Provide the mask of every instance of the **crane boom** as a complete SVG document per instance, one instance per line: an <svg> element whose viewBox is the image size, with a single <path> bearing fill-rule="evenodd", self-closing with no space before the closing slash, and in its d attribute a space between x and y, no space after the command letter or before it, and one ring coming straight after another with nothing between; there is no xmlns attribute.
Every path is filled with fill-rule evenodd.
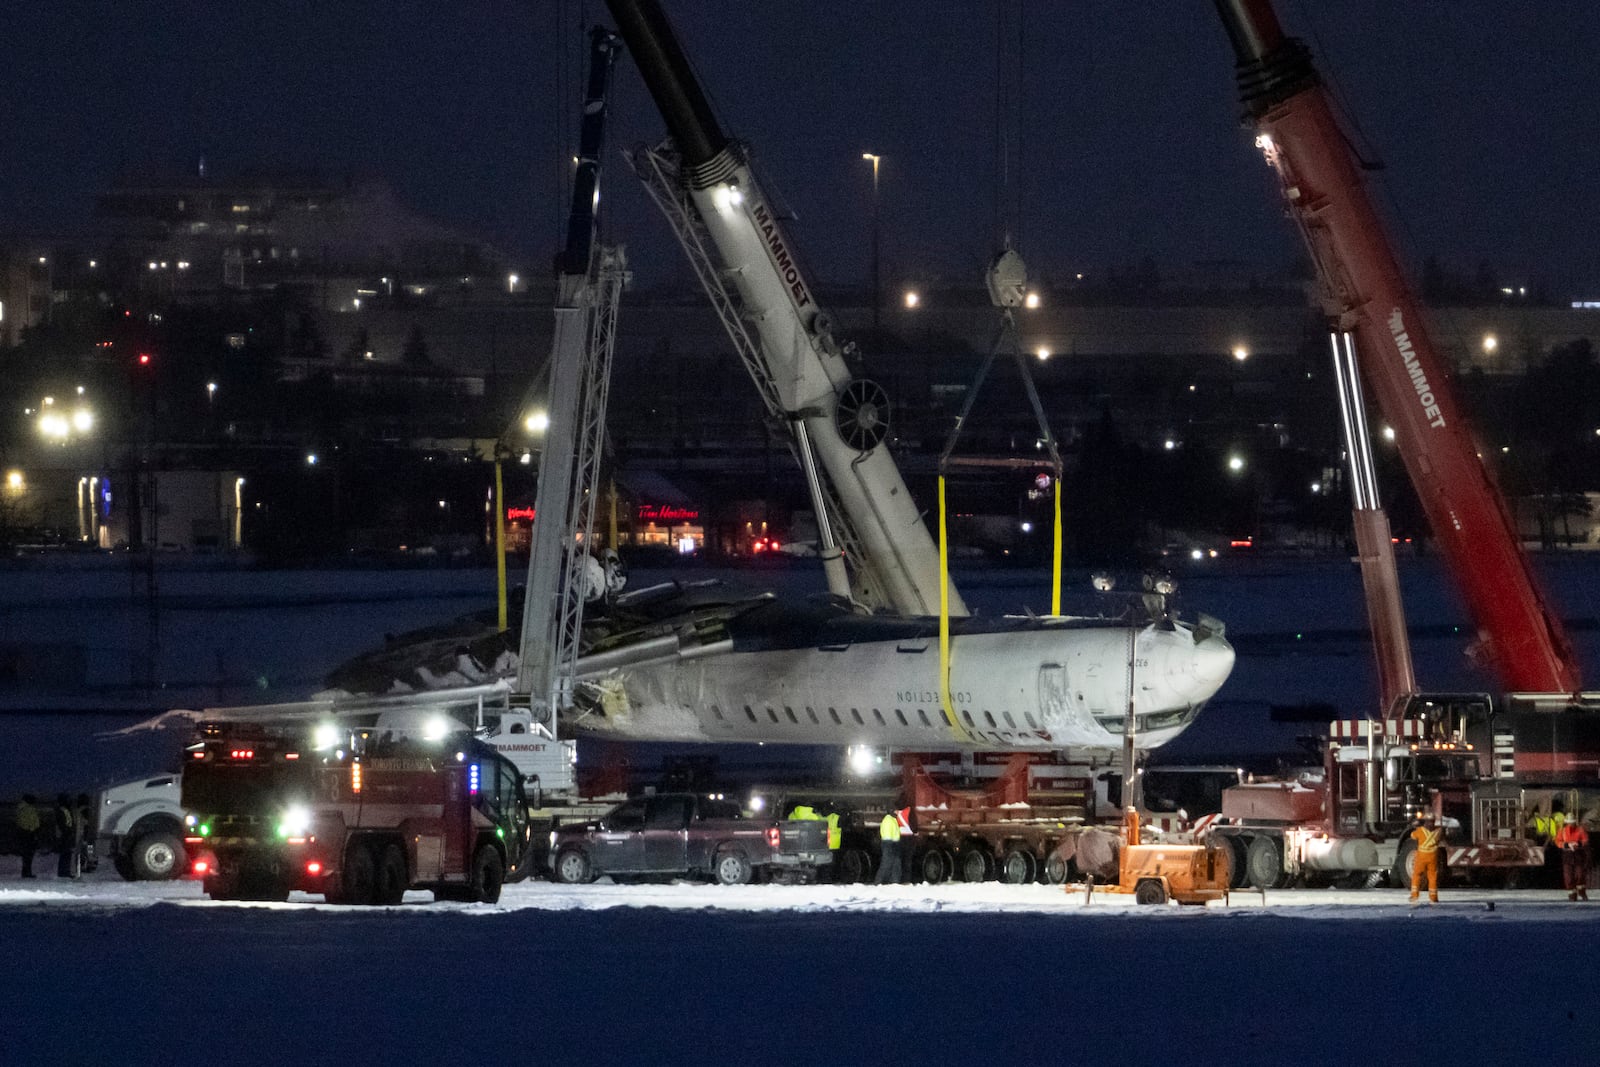
<svg viewBox="0 0 1600 1067"><path fill-rule="evenodd" d="M1354 333L1362 358L1363 374L1395 436L1407 473L1478 627L1482 646L1507 689L1571 694L1580 689L1579 668L1562 623L1547 605L1517 538L1507 508L1460 412L1445 360L1437 353L1421 303L1406 280L1306 46L1284 34L1270 0L1213 0L1235 50L1241 99L1259 134L1258 144L1279 176L1287 205L1305 240L1338 328Z"/></svg>
<svg viewBox="0 0 1600 1067"><path fill-rule="evenodd" d="M846 593L867 606L890 608L901 614L929 616L939 612L941 577L936 546L886 446L888 408L881 388L853 377L770 199L753 174L742 148L724 134L656 0L607 0L609 8L672 138L688 198L754 326L762 369L757 384L769 383L808 475L820 527L827 528L831 498L847 521L860 558L848 559L822 544L831 592ZM951 614L965 615L965 606L951 589ZM844 564L855 569L846 582Z"/></svg>

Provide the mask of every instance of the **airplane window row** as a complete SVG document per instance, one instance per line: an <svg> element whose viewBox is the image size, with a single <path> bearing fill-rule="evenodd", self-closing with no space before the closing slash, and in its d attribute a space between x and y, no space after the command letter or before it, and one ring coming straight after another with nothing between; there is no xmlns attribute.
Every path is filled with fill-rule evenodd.
<svg viewBox="0 0 1600 1067"><path fill-rule="evenodd" d="M1001 711L1001 717L1009 729L1002 732L993 713L984 709L981 713L988 727L987 734L1000 741L1011 742L1018 727L1010 711ZM970 710L962 710L961 715L970 733L977 734L980 730ZM915 709L921 728L933 729L935 725L923 708ZM812 725L823 725L814 708L807 706L803 710ZM893 712L900 726L908 727L912 725L902 709L896 708ZM791 724L800 725L800 721L792 707L783 706L784 715ZM837 708L829 707L827 711L834 725L845 725ZM887 727L887 721L880 709L870 709L877 725ZM1030 730L1038 731L1039 727L1032 714L1024 711L1022 715ZM864 726L866 722L859 709L851 708L849 712L855 723ZM755 709L745 704L743 710L749 722L759 722ZM775 708L768 706L765 711L771 723L777 724L781 722ZM726 721L720 707L713 705L712 710L718 720ZM955 727L948 712L942 712L946 727Z"/></svg>

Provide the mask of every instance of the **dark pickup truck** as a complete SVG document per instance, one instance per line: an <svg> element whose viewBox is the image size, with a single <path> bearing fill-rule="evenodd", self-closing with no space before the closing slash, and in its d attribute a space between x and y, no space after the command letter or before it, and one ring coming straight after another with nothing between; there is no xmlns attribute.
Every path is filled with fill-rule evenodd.
<svg viewBox="0 0 1600 1067"><path fill-rule="evenodd" d="M739 804L720 797L673 793L636 798L623 803L597 821L558 828L551 833L550 850L554 880L566 883L587 883L602 875L688 875L708 878L726 886L759 880L815 881L817 868L832 862L827 842L827 824L820 820L768 820L742 810Z"/></svg>

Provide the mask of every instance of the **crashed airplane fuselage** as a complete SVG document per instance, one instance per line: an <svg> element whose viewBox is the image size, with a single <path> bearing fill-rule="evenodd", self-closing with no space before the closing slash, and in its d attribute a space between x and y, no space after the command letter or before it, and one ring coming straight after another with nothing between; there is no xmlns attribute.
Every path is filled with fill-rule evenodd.
<svg viewBox="0 0 1600 1067"><path fill-rule="evenodd" d="M952 619L948 711L941 691L938 618L861 614L833 600L784 605L767 596L729 598L700 588L691 595L630 595L585 628L595 635L578 661L574 707L562 715L563 728L594 735L641 740L696 742L706 741L1045 750L1120 746L1131 686L1138 748L1155 748L1182 732L1227 679L1235 654L1216 623L1190 624L1165 616L1146 622L1084 617L1006 617ZM516 634L438 632L421 641L403 641L336 671L329 684L348 692L384 693L472 684L516 674Z"/></svg>

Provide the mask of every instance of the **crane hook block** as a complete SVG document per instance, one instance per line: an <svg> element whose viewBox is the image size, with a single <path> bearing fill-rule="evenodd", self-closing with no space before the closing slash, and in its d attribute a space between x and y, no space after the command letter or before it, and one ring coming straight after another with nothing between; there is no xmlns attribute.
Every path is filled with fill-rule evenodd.
<svg viewBox="0 0 1600 1067"><path fill-rule="evenodd" d="M1023 307L1026 298L1027 274L1025 265L1020 255L1013 250L1007 248L991 261L987 274L987 285L993 304L998 307Z"/></svg>

